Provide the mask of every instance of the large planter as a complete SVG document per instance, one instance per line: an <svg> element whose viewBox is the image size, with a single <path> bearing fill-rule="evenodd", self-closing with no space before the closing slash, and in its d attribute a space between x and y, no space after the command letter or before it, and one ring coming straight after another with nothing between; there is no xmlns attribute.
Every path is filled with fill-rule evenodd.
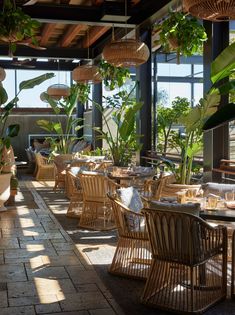
<svg viewBox="0 0 235 315"><path fill-rule="evenodd" d="M161 197L177 196L177 193L185 189L190 189L194 188L199 190L201 187L201 185L192 185L182 184L172 183L167 181L165 185L163 186L161 194Z"/></svg>
<svg viewBox="0 0 235 315"><path fill-rule="evenodd" d="M4 211L8 209L4 206L4 204L8 199L10 195L10 181L12 174L13 173L6 173L4 174L0 174L0 211Z"/></svg>

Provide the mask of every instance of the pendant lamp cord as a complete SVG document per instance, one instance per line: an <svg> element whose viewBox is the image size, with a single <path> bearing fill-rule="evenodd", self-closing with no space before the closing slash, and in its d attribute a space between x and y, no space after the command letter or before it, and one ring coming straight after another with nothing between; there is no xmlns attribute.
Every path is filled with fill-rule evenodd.
<svg viewBox="0 0 235 315"><path fill-rule="evenodd" d="M125 0L125 13L124 11L125 17L125 36L127 39L127 0Z"/></svg>

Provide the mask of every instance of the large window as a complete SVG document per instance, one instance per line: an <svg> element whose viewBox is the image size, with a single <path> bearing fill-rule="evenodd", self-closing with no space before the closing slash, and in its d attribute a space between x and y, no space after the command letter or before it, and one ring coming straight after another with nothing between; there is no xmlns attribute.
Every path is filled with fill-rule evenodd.
<svg viewBox="0 0 235 315"><path fill-rule="evenodd" d="M44 108L51 107L47 103L43 102L40 98L40 93L45 92L50 85L59 83L64 84L71 85L71 75L69 71L54 71L55 77L54 77L31 89L24 90L20 92L19 99L17 107L22 108ZM32 70L6 70L6 78L3 82L3 86L7 91L10 101L18 93L19 89L19 85L22 81L34 78L41 75L47 72L46 71ZM48 73L52 71L47 71Z"/></svg>

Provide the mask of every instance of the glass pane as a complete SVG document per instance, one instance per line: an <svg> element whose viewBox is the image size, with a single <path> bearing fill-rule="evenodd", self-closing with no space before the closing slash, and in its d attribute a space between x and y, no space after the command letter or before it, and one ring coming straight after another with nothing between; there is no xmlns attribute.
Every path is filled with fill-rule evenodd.
<svg viewBox="0 0 235 315"><path fill-rule="evenodd" d="M40 108L44 108L51 107L46 103L42 101L41 102L40 95L41 93L47 91L47 88L51 85L60 83L69 85L70 81L70 72L60 71L59 75L58 76L58 71L53 73L56 75L51 79L47 80L39 85L34 87L33 89L25 90L24 90L20 93L19 98L18 107ZM46 71L30 70L17 70L17 90L19 87L19 83L20 83L24 80L28 80L46 73Z"/></svg>
<svg viewBox="0 0 235 315"><path fill-rule="evenodd" d="M203 65L194 65L194 71L193 75L194 77L198 77L201 78L199 77L203 78Z"/></svg>
<svg viewBox="0 0 235 315"><path fill-rule="evenodd" d="M202 99L203 95L203 84L201 83L197 83L195 84L194 85L194 97L193 104L196 105L197 105L201 97Z"/></svg>
<svg viewBox="0 0 235 315"><path fill-rule="evenodd" d="M161 102L164 106L166 106L170 107L172 102L177 96L186 98L191 101L191 84L189 83L180 83L172 82L168 83L162 82L158 82L158 97L159 101L157 102Z"/></svg>
<svg viewBox="0 0 235 315"><path fill-rule="evenodd" d="M189 64L181 64L177 65L177 64L158 63L157 70L157 75L160 76L176 76L180 77L191 76L191 65Z"/></svg>

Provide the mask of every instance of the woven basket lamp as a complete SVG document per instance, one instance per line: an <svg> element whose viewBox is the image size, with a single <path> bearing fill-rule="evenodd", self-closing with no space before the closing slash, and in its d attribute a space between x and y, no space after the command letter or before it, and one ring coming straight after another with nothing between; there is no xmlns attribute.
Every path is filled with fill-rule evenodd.
<svg viewBox="0 0 235 315"><path fill-rule="evenodd" d="M1 67L0 68L0 82L4 80L6 76L6 74L5 70Z"/></svg>
<svg viewBox="0 0 235 315"><path fill-rule="evenodd" d="M103 54L103 58L109 63L115 66L121 67L125 67L138 66L144 63L149 59L150 53L148 48L146 44L140 41L133 39L122 39L124 40L113 41L109 44L104 47Z"/></svg>
<svg viewBox="0 0 235 315"><path fill-rule="evenodd" d="M197 17L201 19L204 19L212 21L227 21L233 19L235 19L235 0L183 0L183 5L184 9L192 15Z"/></svg>
<svg viewBox="0 0 235 315"><path fill-rule="evenodd" d="M62 98L62 97L66 97L69 96L70 92L70 88L67 85L63 84L54 84L50 86L49 86L47 90L47 94L54 99L58 100Z"/></svg>
<svg viewBox="0 0 235 315"><path fill-rule="evenodd" d="M72 73L72 77L75 82L80 83L85 83L96 84L101 82L102 80L102 78L100 74L99 75L98 67L94 65L83 65L75 68Z"/></svg>

